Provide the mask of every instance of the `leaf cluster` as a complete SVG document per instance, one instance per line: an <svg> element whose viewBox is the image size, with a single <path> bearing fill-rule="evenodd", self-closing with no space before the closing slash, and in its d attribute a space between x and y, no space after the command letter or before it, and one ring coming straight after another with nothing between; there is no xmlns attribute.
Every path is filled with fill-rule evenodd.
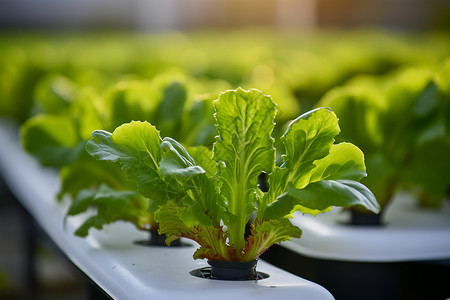
<svg viewBox="0 0 450 300"><path fill-rule="evenodd" d="M188 145L211 144L215 133L213 121L211 102L208 97L194 99L192 88L187 88L188 82L192 79L162 75L151 80L126 80L113 85L101 95L91 88L78 86L67 78L60 75L53 75L45 80L37 91L36 110L40 113L25 122L21 129L22 144L27 151L38 159L42 165L59 168L62 185L59 197L69 195L73 200L67 215L79 214L91 207L96 208L95 215L90 218L76 231L77 235L86 236L90 227L100 228L104 225L119 220L131 222L140 230L154 230L158 226L153 220L153 214L147 211L148 201L134 191L134 183L128 180L116 164L95 160L85 152L85 145L92 131L99 128L107 130L125 122L133 120L147 120L159 124L165 133L178 137ZM124 195L123 201L117 200Z"/></svg>
<svg viewBox="0 0 450 300"><path fill-rule="evenodd" d="M359 146L364 151L369 175L363 181L374 193L383 208L389 203L396 191L403 188L418 194L419 204L426 206L438 206L447 193L450 186L449 168L450 138L449 114L450 100L449 62L447 61L439 71L425 68L408 68L380 78L367 77L355 80L342 87L331 90L319 104L329 106L342 117L342 132L338 139L350 141Z"/></svg>
<svg viewBox="0 0 450 300"><path fill-rule="evenodd" d="M286 151L281 166L275 166L275 154L274 141L271 136L275 123L276 106L270 97L257 90L238 89L224 92L213 102L218 135L212 151L204 147L196 148L185 148L171 137L161 138L160 132L148 122L133 122L121 125L112 133L100 130L94 131L85 148L96 159L119 163L123 171L136 185L137 190L152 202L151 208L159 225L159 232L168 235L167 243L183 236L195 240L200 246L193 257L227 261L252 261L274 243L301 237L301 230L290 223L289 219L295 211L312 214L328 211L333 206L363 206L374 212L379 212L379 206L371 192L363 185L357 182L366 175L363 154L357 147L349 143L334 144L334 138L340 131L337 117L330 109L322 108L307 113L292 121L282 139ZM268 174L268 192L262 192L258 185L258 177L263 173ZM246 236L245 229L250 222L250 233Z"/></svg>

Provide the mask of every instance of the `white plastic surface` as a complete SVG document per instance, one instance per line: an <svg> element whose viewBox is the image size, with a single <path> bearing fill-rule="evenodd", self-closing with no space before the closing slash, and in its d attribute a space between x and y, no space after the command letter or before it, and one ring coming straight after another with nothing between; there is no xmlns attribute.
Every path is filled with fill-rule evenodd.
<svg viewBox="0 0 450 300"><path fill-rule="evenodd" d="M304 255L316 258L349 261L372 262L393 262L450 259L450 203L446 199L440 209L431 209L419 208L416 201L410 194L403 192L397 194L385 212L384 220L385 224L381 227L351 226L347 224L350 218L349 212L336 207L329 212L316 216L296 214L292 222L303 230L302 238L292 240L281 245L285 247Z"/></svg>
<svg viewBox="0 0 450 300"><path fill-rule="evenodd" d="M332 295L323 287L279 269L263 261L258 262L257 271L270 274L269 278L256 281L242 281L234 282L204 279L190 275L188 271L207 266L206 261L195 261L192 256L196 248L190 241L183 241L193 246L177 248L147 247L134 244L134 241L148 239L147 234L137 231L133 226L126 223L116 223L107 227L102 231L92 231L91 235L85 239L74 236L73 231L81 222L80 218L69 218L64 229L63 222L67 204L56 203L55 196L59 189L59 181L55 170L42 168L33 158L24 153L18 143L17 128L0 120L0 171L12 191L40 225L71 261L114 299L244 299L305 299L312 300L333 299Z"/></svg>

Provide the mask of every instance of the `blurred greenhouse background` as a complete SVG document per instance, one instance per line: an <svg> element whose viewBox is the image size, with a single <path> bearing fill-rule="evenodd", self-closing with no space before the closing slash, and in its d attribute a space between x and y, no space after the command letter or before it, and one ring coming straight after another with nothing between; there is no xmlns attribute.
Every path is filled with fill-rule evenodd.
<svg viewBox="0 0 450 300"><path fill-rule="evenodd" d="M22 136L37 134L35 140L23 140L24 147L44 165L61 169L62 193L75 197L82 187L80 182L71 185L70 179L77 175L74 165L86 162L79 150L95 128L113 130L116 126L134 119L151 119L160 124L162 132L179 136L188 145L211 145L215 133L211 120L204 116L213 109L207 105L223 91L239 87L259 89L272 96L278 107L277 124L273 137L278 138L291 120L300 114L320 105L331 106L342 119L342 138L360 147L366 155L369 176L365 182L374 192L382 206L386 206L397 190L406 189L417 196L419 206L439 208L449 192L450 114L450 1L444 0L160 0L0 0L0 116L12 119L22 126ZM27 241L24 234L28 225L21 221L23 212L13 200L6 185L0 183L0 299L29 299L28 289L38 289L43 299L79 298L84 296L85 279L41 237L37 239L36 270L27 270ZM165 99L175 86L179 86L184 96L179 114L172 119L162 114ZM68 128L63 136L52 133L48 126ZM28 277L33 271L39 274L37 283ZM401 125L394 122L402 116ZM372 170L377 177L369 177Z"/></svg>
<svg viewBox="0 0 450 300"><path fill-rule="evenodd" d="M26 29L45 28L74 28L78 29L95 28L125 28L133 30L164 30L169 29L182 30L203 27L225 28L241 26L271 26L285 28L353 27L370 25L396 29L425 29L448 28L450 5L447 0L432 0L428 1L414 0L342 0L338 1L326 0L250 0L246 1L226 0L192 0L188 1L176 0L159 1L155 0L111 0L78 1L70 0L61 1L53 0L1 0L0 26L8 28L22 28Z"/></svg>

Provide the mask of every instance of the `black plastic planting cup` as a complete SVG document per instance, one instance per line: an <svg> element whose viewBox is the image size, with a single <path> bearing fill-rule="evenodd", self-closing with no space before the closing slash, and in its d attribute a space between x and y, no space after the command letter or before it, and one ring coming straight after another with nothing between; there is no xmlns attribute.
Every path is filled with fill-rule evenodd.
<svg viewBox="0 0 450 300"><path fill-rule="evenodd" d="M257 279L257 275L256 270L257 260L249 262L237 262L215 261L208 261L208 263L211 267L211 279L232 280L240 280Z"/></svg>
<svg viewBox="0 0 450 300"><path fill-rule="evenodd" d="M166 247L167 245L165 241L166 239L166 235L164 234L160 235L157 230L154 230L150 231L150 236L148 240L140 241L136 241L135 243L140 245L151 246L159 246ZM170 246L175 247L182 246L180 239L177 239L170 244Z"/></svg>
<svg viewBox="0 0 450 300"><path fill-rule="evenodd" d="M371 213L365 213L358 211L354 210L350 210L351 214L351 218L350 223L351 225L366 226L381 226L383 225L382 218L382 213L377 214Z"/></svg>

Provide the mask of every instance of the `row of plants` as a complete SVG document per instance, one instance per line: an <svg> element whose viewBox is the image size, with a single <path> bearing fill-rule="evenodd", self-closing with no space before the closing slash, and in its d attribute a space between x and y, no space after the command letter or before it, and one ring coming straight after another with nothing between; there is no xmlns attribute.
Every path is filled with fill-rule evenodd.
<svg viewBox="0 0 450 300"><path fill-rule="evenodd" d="M445 196L450 182L445 171L448 164L449 131L449 64L436 64L448 48L448 40L427 36L422 38L425 47L409 47L413 42L406 39L400 42L379 33L361 33L311 36L289 39L253 32L228 35L222 42L211 43L211 35L203 33L190 38L180 34L160 36L94 36L84 41L75 36L52 38L37 36L8 37L3 40L6 65L1 73L4 92L0 102L1 112L22 122L21 135L24 148L44 165L58 168L62 184L60 198L71 199L68 217L90 211L90 215L75 233L86 237L91 228L101 229L104 225L120 220L133 223L137 229L165 234L169 243L181 237L189 238L201 245L193 257L217 261L252 262L272 244L301 236L301 230L288 222L295 211L315 215L339 206L374 212L384 209L395 191L401 188L420 191L420 204L437 206ZM422 67L418 69L396 71L382 76L368 75L353 77L361 73L383 73L392 68L408 64ZM229 89L239 86L257 87L273 95L273 99L258 90ZM324 92L352 77L346 84L331 90L318 101ZM334 110L320 108L304 112L311 107L330 107ZM40 55L52 57L42 61ZM369 175L366 179L365 162Z"/></svg>
<svg viewBox="0 0 450 300"><path fill-rule="evenodd" d="M256 87L277 98L278 110L277 121L287 121L313 108L322 95L332 87L343 83L356 74L381 74L401 66L413 65L424 66L439 64L448 54L450 47L450 39L443 33L412 35L397 33L389 33L376 30L365 30L345 32L303 32L284 33L253 30L242 31L202 32L186 34L178 33L169 33L157 35L145 35L122 33L94 33L90 34L62 33L29 33L5 32L0 35L0 73L1 79L0 114L13 117L20 122L39 112L33 104L36 85L46 85L45 80L51 74L61 74L78 85L91 87L99 91L105 90L108 86L125 78L147 79L169 70L185 74L200 80L214 81L223 90L240 86L246 89Z"/></svg>
<svg viewBox="0 0 450 300"><path fill-rule="evenodd" d="M334 138L339 132L337 116L329 109L318 109L302 115L291 123L282 138L286 152L282 166L275 166L275 151L271 134L277 107L270 97L256 90L245 91L240 89L222 93L214 103L218 135L212 151L206 146L184 147L171 137L161 139L159 131L148 122L136 121L119 126L112 133L102 130L95 130L86 145L87 152L99 160L119 162L129 181L114 166L90 159L81 153L72 163L62 162L63 193L69 191L74 199L67 215L80 214L93 205L97 207L96 214L86 220L75 233L85 237L92 226L101 229L103 225L119 220L131 222L139 229L150 230L158 228L159 233L167 236L167 243L181 237L190 238L200 245L193 258L206 258L210 261L243 262L255 262L258 257L273 244L293 237L300 238L301 230L288 222L294 211L312 214L328 211L333 206L347 206L361 205L374 212L378 212L379 207L372 193L357 181L366 175L363 154L357 147L349 143L333 144ZM41 115L27 121L22 128L22 136L25 148L43 161L56 150L54 145L43 143L43 137L67 132L50 117ZM262 173L269 174L268 191L264 192L257 186L258 178ZM80 152L76 143L69 151ZM176 98L166 98L160 107ZM46 146L50 151L40 149Z"/></svg>
<svg viewBox="0 0 450 300"><path fill-rule="evenodd" d="M50 113L38 115L26 121L22 127L22 139L25 149L39 159L42 164L61 168L62 189L61 196L68 194L74 199L67 215L74 215L85 212L91 205L97 207L96 214L87 219L75 233L85 237L92 226L101 229L103 225L119 220L131 222L140 230L154 230L158 228L154 218L154 212L157 212L156 222L161 218L162 225L169 221L160 217L159 207L163 204L157 202L183 200L179 205L185 204L178 209L183 211L188 209L194 219L187 223L185 230L192 227L198 228L202 219L207 223L202 225L213 225L214 232L221 233L223 226L230 228L235 227L234 239L240 242L239 246L232 246L228 251L240 253L239 249L245 249L244 231L254 209L250 206L256 201L250 195L256 196L256 178L263 172L270 174L275 164L275 154L271 145L273 141L270 135L274 127L275 105L269 97L263 96L272 113L271 119L264 109L256 107L256 101L264 95L257 91L246 92L239 90L229 93L228 98L240 96L242 102L254 112L259 111L259 119L245 126L246 129L255 127L259 130L263 129L258 123L267 122L265 140L270 142L265 147L267 152L262 158L270 158L271 153L272 160L265 169L258 168L251 172L252 178L244 174L238 185L246 185L244 199L236 199L236 195L241 195L234 190L227 192L234 194L234 211L226 212L226 208L231 205L224 196L215 195L217 187L223 184L212 179L198 178L194 175L205 176L205 169L210 169L208 173L211 177L217 173L217 164L211 163L211 150L205 146L198 146L190 149L191 155L174 139L168 138L186 157L193 165L194 160L190 155L194 156L198 162L210 164L191 168L185 165L184 168L197 170L198 174L182 170L173 170L176 174L181 173L181 179L176 178L168 179L169 183L181 185L180 181L185 183L186 187L178 187L180 195L176 195L172 187L166 187L167 190L159 191L167 197L159 200L160 195L154 195L159 189L152 185L153 180L157 180L156 186L162 185L160 175L154 174L155 179L148 178L154 171L145 168L146 164L126 167L143 173L131 176L135 178L139 178L144 181L126 180L116 165L95 161L83 152L88 136L82 132L93 127L108 129L128 119L155 120L166 135L183 137L183 143L193 141L192 145L205 144L207 146L216 132L210 119L213 115L210 109L195 110L212 102L206 100L196 101L184 113L183 108L187 94L185 86L178 81L163 84L156 78L158 93L150 94L152 84L133 81L127 84L120 82L120 88L107 91L104 96L97 99L99 110L95 110L95 98L84 97L73 100L70 107L56 115ZM306 162L299 164L298 159L290 157L292 170L287 171L284 165L277 169L274 184L269 178L269 185L278 185L278 194L267 196L258 205L259 216L251 223L270 241L259 242L257 250L251 248L250 260L254 260L273 243L287 239L291 236L300 237L300 231L287 221L293 210L305 206L304 211L315 214L329 209L330 204L326 199L320 200L314 194L318 192L314 185L309 185L313 192L309 204L301 203L286 195L280 203L272 206L269 212L278 206L279 211L275 210L272 230L276 229L274 233L262 231L256 224L269 220L265 215L266 207L277 199L291 183L293 191L297 190L295 186L303 189L310 170L315 167L312 162L325 156L339 130L336 117L331 111L319 110L313 114L317 116L310 126L304 125L297 130L306 133L316 130L313 126L321 126L320 122L329 123L330 128L324 128L322 133L309 137L310 141L303 141L311 145L304 149L304 153L295 153L296 148L306 145L296 145L293 139L294 133L285 136L290 138L291 156L305 156ZM330 193L341 193L341 189L350 191L342 200L342 206L358 203L354 195L359 195L362 202L373 211L377 211L376 201L364 187L343 181L336 186L330 187ZM326 174L326 178L358 180L365 175L363 157L361 152L351 145L343 144L336 148L342 148L341 152L353 154L358 162L342 168L335 174ZM138 147L143 143L153 143L158 149L146 149L145 153L159 158L157 174L161 174L159 163L163 163L162 153L166 141L159 141L159 132L137 132L126 133L124 142L132 142L134 136L142 138L135 141L135 146L119 145L119 149L123 148ZM220 260L247 261L249 257L241 257L237 254L231 255L225 250L223 254L215 253L207 257L216 257ZM260 152L262 138L257 136L252 131L241 134L252 138L255 149L245 150L253 153ZM319 169L316 181L321 181L324 172L330 163L339 163L339 153L336 159L328 158ZM173 232L165 227L159 229L161 233L165 233L171 238L185 236L186 232ZM244 119L245 107L237 107L229 117L232 121L239 116ZM121 157L121 161L136 160L138 164L144 160L142 150L134 153L137 157ZM194 179L204 184L196 196L191 195L191 186L200 184L189 182ZM253 166L248 166L247 160L258 160L262 159L248 154L241 163L252 170ZM144 106L148 105L147 94L152 96L153 108L146 112ZM223 244L221 249L227 249L228 230L220 240ZM223 203L191 203L199 199L212 201L220 199ZM322 149L317 149L318 154L307 154L309 147L314 149L323 142ZM131 109L144 114L141 119L135 112L133 117L125 115ZM206 215L218 213L213 223L207 222ZM290 125L309 119L309 113L295 121ZM243 145L234 145L235 148L246 148L247 141L238 140ZM152 200L152 212L147 211L148 199ZM154 137L157 141L141 140L148 135ZM196 234L190 237L203 244L209 241L200 241ZM182 194L187 192L193 199L185 203L187 195ZM105 152L105 146L98 146L100 154ZM228 131L233 122L223 125ZM136 184L142 194L133 191ZM132 96L134 92L141 92L136 98ZM199 133L194 138L190 138L193 132ZM151 154L151 150L162 152L157 154ZM218 212L214 211L215 206L221 208ZM158 103L158 94L163 97ZM211 245L206 244L204 247L211 249ZM197 216L202 210L205 215ZM150 187L139 187L146 184ZM197 129L202 123L204 127ZM169 214L164 209L163 214ZM286 227L283 231L282 224ZM187 213L182 214L186 218Z"/></svg>
<svg viewBox="0 0 450 300"><path fill-rule="evenodd" d="M97 207L96 214L87 219L75 233L85 237L92 226L100 230L105 224L120 220L131 222L139 229L154 232L158 228L147 208L149 201L134 191L134 184L128 181L116 165L97 161L88 155L85 150L85 145L94 129L111 130L125 122L136 120L145 120L159 124L162 132L170 136L181 137L184 144L190 146L211 145L216 133L213 123L211 102L208 95L193 96L195 85L192 79L178 76L168 76L163 74L151 80L136 80L122 81L109 87L104 93L98 94L88 88L76 87L72 82L72 89L77 91L64 109L36 115L25 122L21 129L22 143L25 149L36 157L42 165L59 168L62 185L59 200L66 196L74 200L68 211L69 216L81 214L93 206ZM50 93L54 87L51 83L45 90L48 102L60 103L64 101L61 96ZM68 79L57 76L52 83L57 84L61 80L68 82Z"/></svg>
<svg viewBox="0 0 450 300"><path fill-rule="evenodd" d="M183 237L195 240L200 246L193 258L206 258L210 261L247 262L254 261L273 244L301 235L301 231L288 221L294 211L312 214L324 212L335 206L349 206L360 205L378 213L379 207L371 192L357 181L366 175L363 154L356 146L348 143L333 144L335 135L339 132L336 115L330 109L318 109L304 114L291 123L282 138L286 151L283 157L284 163L279 167L275 165L275 151L271 135L276 109L271 98L256 90L246 91L239 89L225 92L214 103L218 134L212 152L207 150L187 149L170 137L161 138L156 128L147 122L133 122L122 125L110 133L106 131L95 131L86 148L89 154L100 160L119 162L123 170L136 185L138 191L152 201L149 209L155 213L155 220L159 222L160 232L168 236L167 242ZM267 193L258 188L257 179L263 172L269 176ZM244 232L249 222L249 233Z"/></svg>

